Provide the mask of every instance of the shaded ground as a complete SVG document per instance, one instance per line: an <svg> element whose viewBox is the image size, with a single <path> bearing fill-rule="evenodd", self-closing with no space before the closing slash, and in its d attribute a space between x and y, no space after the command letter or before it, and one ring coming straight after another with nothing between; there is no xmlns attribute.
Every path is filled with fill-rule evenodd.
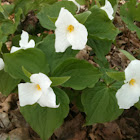
<svg viewBox="0 0 140 140"><path fill-rule="evenodd" d="M64 123L60 128L56 130L50 140L140 140L140 111L133 107L129 110L125 110L123 114L116 120L108 123L100 124L95 124L91 126L83 127L83 126L85 122L85 115L79 112L75 105L71 105L70 113L69 114ZM6 98L7 97L3 97L0 93L0 140L5 140L9 136L11 140L41 140L38 135L34 132L26 122L20 113L18 103L19 105L17 94L13 93Z"/></svg>
<svg viewBox="0 0 140 140"><path fill-rule="evenodd" d="M128 110L125 110L121 116L116 120L112 122L101 124L94 124L93 126L83 127L85 120L85 115L79 112L79 111L74 104L70 104L70 112L64 123L60 128L56 130L50 140L140 140L140 112L134 107ZM7 136L9 136L11 140L40 140L39 136L34 132L26 122L20 113L19 106L18 97L15 92L7 97L5 97L0 94L0 140L6 140ZM135 56L139 57L140 47L140 42L137 37L135 32L130 32L122 21L120 17L118 11L114 20L115 26L120 29L121 33L117 37L116 41L116 45L112 45L111 51L106 57L110 64L110 67L120 70L123 70L128 65L129 61L119 50L120 48L126 50ZM93 56L89 56L90 48L87 48L79 54L78 58L85 59L94 65L97 65L93 61ZM30 22L37 19L33 18L29 18ZM138 26L140 25L137 22Z"/></svg>

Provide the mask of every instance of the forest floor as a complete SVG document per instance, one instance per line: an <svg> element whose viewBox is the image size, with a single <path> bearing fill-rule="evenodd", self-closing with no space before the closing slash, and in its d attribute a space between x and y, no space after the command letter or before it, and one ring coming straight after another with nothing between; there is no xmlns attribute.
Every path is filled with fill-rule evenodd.
<svg viewBox="0 0 140 140"><path fill-rule="evenodd" d="M85 122L85 114L80 112L76 107L74 103L70 105L70 112L64 123L60 128L55 131L50 140L140 140L140 111L133 107L128 110L125 110L121 116L117 119L111 122L99 124L95 124L91 126L83 126ZM19 110L19 102L17 93L11 93L8 97L4 97L1 93L0 96L0 140L5 140L9 136L11 140L41 140L39 137L32 129L29 125L24 119ZM117 12L114 20L114 24L121 32L116 39L116 44L112 45L110 53L106 57L109 63L110 63L110 67L117 69L121 67L123 71L130 61L119 51L120 48L126 50L138 58L139 58L140 48L140 41L137 36L135 32L128 30L126 26L123 22L120 17L119 12ZM90 49L88 47L79 53L78 58L80 59L84 59L88 61L95 66L95 62L93 62L93 56L89 56ZM140 23L136 24L140 27Z"/></svg>

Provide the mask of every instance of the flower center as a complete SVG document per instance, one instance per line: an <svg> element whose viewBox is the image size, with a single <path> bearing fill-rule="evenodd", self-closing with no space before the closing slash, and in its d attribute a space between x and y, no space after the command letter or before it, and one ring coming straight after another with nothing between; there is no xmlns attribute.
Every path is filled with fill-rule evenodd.
<svg viewBox="0 0 140 140"><path fill-rule="evenodd" d="M133 86L136 82L135 79L131 79L129 82L129 84Z"/></svg>
<svg viewBox="0 0 140 140"><path fill-rule="evenodd" d="M41 90L41 88L39 84L37 84L37 89L40 90Z"/></svg>
<svg viewBox="0 0 140 140"><path fill-rule="evenodd" d="M68 31L71 32L74 30L74 26L73 25L69 25L67 28Z"/></svg>

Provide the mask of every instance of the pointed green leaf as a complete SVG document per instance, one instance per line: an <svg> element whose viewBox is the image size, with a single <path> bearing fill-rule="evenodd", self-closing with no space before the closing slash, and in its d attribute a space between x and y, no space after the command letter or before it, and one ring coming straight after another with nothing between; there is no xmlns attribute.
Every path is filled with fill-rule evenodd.
<svg viewBox="0 0 140 140"><path fill-rule="evenodd" d="M31 49L21 50L17 51L13 53L6 53L2 56L4 56L5 67L5 71L9 73L9 74L15 78L24 79L25 81L29 81L29 78L25 76L25 75L22 70L22 66L28 71L32 73L37 73L41 72L47 74L48 74L49 70L48 64L46 60L45 54L40 50L36 48L29 48Z"/></svg>
<svg viewBox="0 0 140 140"><path fill-rule="evenodd" d="M24 15L25 15L30 11L35 10L35 12L38 11L36 12L40 11L41 7L42 7L47 4L52 4L58 1L59 0L14 0L15 8L14 7L15 11L17 11L19 7L23 10Z"/></svg>
<svg viewBox="0 0 140 140"><path fill-rule="evenodd" d="M41 49L45 54L48 62L49 63L51 72L60 64L65 60L72 57L76 57L74 56L76 55L78 51L74 50L72 50L70 46L65 52L61 53L56 53L55 50L54 45L55 47L55 35L53 34L51 35L49 35L45 38L44 39L42 42L43 43L38 44L37 48Z"/></svg>
<svg viewBox="0 0 140 140"><path fill-rule="evenodd" d="M91 11L88 11L75 15L75 18L82 24L84 24L91 13Z"/></svg>
<svg viewBox="0 0 140 140"><path fill-rule="evenodd" d="M37 104L30 106L21 107L20 110L25 119L30 125L33 129L34 130L39 134L42 140L48 140L51 135L53 134L54 130L55 130L61 126L64 120L64 119L67 115L69 111L69 100L67 96L64 91L58 88L53 88L55 95L56 93L57 99L57 104L60 103L60 104L59 108L54 108L42 107Z"/></svg>
<svg viewBox="0 0 140 140"><path fill-rule="evenodd" d="M67 76L63 77L49 77L52 82L51 86L57 86L61 85L70 79L70 76L65 77Z"/></svg>
<svg viewBox="0 0 140 140"><path fill-rule="evenodd" d="M129 0L129 1L125 3L125 4L120 7L120 15L122 19L126 24L128 28L132 31L136 31L137 34L140 40L140 28L135 24L135 20L136 21L140 22L140 15L139 17L140 11L140 3L137 4L137 0Z"/></svg>
<svg viewBox="0 0 140 140"><path fill-rule="evenodd" d="M29 78L30 78L31 74L29 71L27 71L22 65L22 70L25 75Z"/></svg>
<svg viewBox="0 0 140 140"><path fill-rule="evenodd" d="M85 23L85 25L88 31L89 35L90 36L94 36L99 38L102 39L115 40L116 37L119 32L117 28L116 29L112 22L108 17L108 16L105 11L101 9L96 6L94 6L89 10L92 12L88 18Z"/></svg>
<svg viewBox="0 0 140 140"><path fill-rule="evenodd" d="M124 50L121 50L120 48L120 52L122 52L128 59L132 61L132 60L136 60L137 59L128 52Z"/></svg>
<svg viewBox="0 0 140 140"><path fill-rule="evenodd" d="M125 79L125 73L123 72L106 72L107 75L111 78L118 81L124 81Z"/></svg>
<svg viewBox="0 0 140 140"><path fill-rule="evenodd" d="M96 37L90 36L90 38L88 40L87 44L92 48L96 55L96 57L94 57L94 61L100 65L102 67L101 65L103 65L103 67L108 67L108 61L107 61L105 56L108 54L111 48L112 41L105 39L100 39Z"/></svg>
<svg viewBox="0 0 140 140"><path fill-rule="evenodd" d="M119 116L120 116L123 110L120 110L117 104L117 101L115 95L116 91L112 88L108 88L104 83L97 83L95 87L90 89L86 89L83 91L82 98L82 103L84 107L84 110L87 116L86 121L86 125L91 125L95 123L101 123L108 122L114 120Z"/></svg>
<svg viewBox="0 0 140 140"><path fill-rule="evenodd" d="M75 1L81 5L85 5L86 3L86 1L84 0L77 0Z"/></svg>
<svg viewBox="0 0 140 140"><path fill-rule="evenodd" d="M6 35L13 34L17 28L18 24L19 26L20 21L20 17L22 13L22 9L19 8L17 12L16 14L15 12L15 21L9 20L8 19L3 22L2 21L1 27L0 27L4 35Z"/></svg>
<svg viewBox="0 0 140 140"><path fill-rule="evenodd" d="M17 85L20 81L19 79L15 79L11 77L8 73L4 72L4 70L1 70L0 73L0 92L4 95L8 96Z"/></svg>
<svg viewBox="0 0 140 140"><path fill-rule="evenodd" d="M65 87L70 87L77 90L81 90L87 87L92 87L94 86L97 81L98 83L98 81L101 76L100 72L99 71L96 67L93 66L89 63L84 60L79 60L74 58L70 58L72 59L69 59L65 61L56 68L52 75L55 77L56 76L60 77L65 76L69 76L71 77L68 81L61 85Z"/></svg>
<svg viewBox="0 0 140 140"><path fill-rule="evenodd" d="M73 14L75 14L76 9L77 9L76 5L72 2L68 1L59 1L61 2L57 2L52 5L44 5L46 6L42 7L41 11L37 14L37 16L40 22L43 27L48 29L55 30L55 25L51 19L50 21L51 16L53 18L58 17L59 13L61 8L64 7L68 10Z"/></svg>

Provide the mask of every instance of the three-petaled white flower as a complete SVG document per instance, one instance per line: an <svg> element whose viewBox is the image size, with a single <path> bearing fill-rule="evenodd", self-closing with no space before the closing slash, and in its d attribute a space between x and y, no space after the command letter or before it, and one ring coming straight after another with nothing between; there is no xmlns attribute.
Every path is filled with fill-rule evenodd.
<svg viewBox="0 0 140 140"><path fill-rule="evenodd" d="M3 69L5 65L3 60L4 59L0 58L0 70L2 70Z"/></svg>
<svg viewBox="0 0 140 140"><path fill-rule="evenodd" d="M72 49L76 50L80 50L84 49L86 44L87 40L88 33L87 30L84 25L83 25L77 21L71 13L67 10L63 8L61 8L57 21L55 23L56 28L55 33L55 48L56 52L64 52L68 47L72 45Z"/></svg>
<svg viewBox="0 0 140 140"><path fill-rule="evenodd" d="M12 53L21 49L35 48L33 47L35 47L35 43L34 40L31 39L28 43L29 38L29 34L27 32L23 31L22 30L21 39L19 42L19 46L21 47L18 47L12 46L10 53Z"/></svg>
<svg viewBox="0 0 140 140"><path fill-rule="evenodd" d="M115 17L112 16L114 12L114 11L111 4L108 0L105 0L105 5L102 7L100 8L106 12L110 20L111 20Z"/></svg>
<svg viewBox="0 0 140 140"><path fill-rule="evenodd" d="M132 106L139 101L140 93L140 61L138 60L135 60L131 61L127 68L125 70L125 76L126 80L124 82L126 83L117 91L116 96L118 103L120 109L128 109Z"/></svg>
<svg viewBox="0 0 140 140"><path fill-rule="evenodd" d="M33 83L21 83L18 85L18 89L19 97L20 106L31 105L37 102L40 106L45 107L58 108L59 106L60 105L56 105L56 96L53 90L50 86L52 82L46 75L42 73L37 73L39 74L32 74L30 77L30 81Z"/></svg>
<svg viewBox="0 0 140 140"><path fill-rule="evenodd" d="M71 1L78 7L77 12L77 14L80 10L80 4L75 1L77 0L69 0L67 1Z"/></svg>

